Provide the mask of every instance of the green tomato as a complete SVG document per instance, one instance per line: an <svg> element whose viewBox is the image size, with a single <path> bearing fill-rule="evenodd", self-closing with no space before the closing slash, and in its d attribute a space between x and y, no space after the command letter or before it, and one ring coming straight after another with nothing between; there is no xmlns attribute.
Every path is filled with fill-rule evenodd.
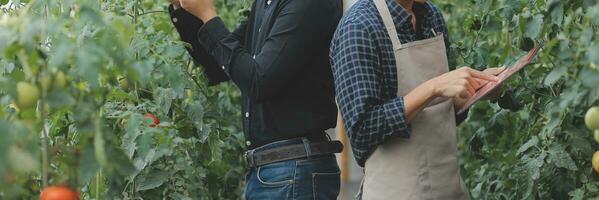
<svg viewBox="0 0 599 200"><path fill-rule="evenodd" d="M585 119L585 123L588 128L592 130L598 130L599 128L599 107L592 107L586 112Z"/></svg>
<svg viewBox="0 0 599 200"><path fill-rule="evenodd" d="M599 151L597 151L593 154L592 159L592 165L593 169L597 172L599 172Z"/></svg>
<svg viewBox="0 0 599 200"><path fill-rule="evenodd" d="M118 82L121 88L126 91L129 89L129 83L127 78L123 76L119 76L118 77L117 76Z"/></svg>
<svg viewBox="0 0 599 200"><path fill-rule="evenodd" d="M594 133L594 138L597 143L599 143L599 130L595 130Z"/></svg>
<svg viewBox="0 0 599 200"><path fill-rule="evenodd" d="M51 88L51 81L52 83L50 76L45 75L40 78L40 82L41 84L42 90L47 91Z"/></svg>
<svg viewBox="0 0 599 200"><path fill-rule="evenodd" d="M37 86L27 82L21 82L17 83L17 105L21 110L30 108L35 107L36 104L39 97L40 92Z"/></svg>
<svg viewBox="0 0 599 200"><path fill-rule="evenodd" d="M67 83L66 80L65 74L61 71L59 71L54 75L53 88L57 89L61 89L65 87Z"/></svg>
<svg viewBox="0 0 599 200"><path fill-rule="evenodd" d="M65 87L67 83L65 74L61 71L59 71L51 75L41 76L40 81L43 91L47 91L50 89L61 89Z"/></svg>

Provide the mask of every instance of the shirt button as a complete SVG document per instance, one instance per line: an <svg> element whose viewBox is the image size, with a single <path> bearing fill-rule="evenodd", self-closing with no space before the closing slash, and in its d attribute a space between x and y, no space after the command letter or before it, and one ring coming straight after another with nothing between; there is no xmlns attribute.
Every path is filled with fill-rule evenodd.
<svg viewBox="0 0 599 200"><path fill-rule="evenodd" d="M225 70L225 66L224 65L221 67L224 71Z"/></svg>
<svg viewBox="0 0 599 200"><path fill-rule="evenodd" d="M251 142L250 141L246 141L246 145L249 146L251 145Z"/></svg>
<svg viewBox="0 0 599 200"><path fill-rule="evenodd" d="M261 32L261 28L259 28L259 32Z"/></svg>
<svg viewBox="0 0 599 200"><path fill-rule="evenodd" d="M246 118L249 118L250 114L249 112L246 112L245 115Z"/></svg>
<svg viewBox="0 0 599 200"><path fill-rule="evenodd" d="M178 19L175 17L173 17L172 20L174 23L178 22Z"/></svg>
<svg viewBox="0 0 599 200"><path fill-rule="evenodd" d="M256 55L253 55L253 59L257 58L256 57Z"/></svg>

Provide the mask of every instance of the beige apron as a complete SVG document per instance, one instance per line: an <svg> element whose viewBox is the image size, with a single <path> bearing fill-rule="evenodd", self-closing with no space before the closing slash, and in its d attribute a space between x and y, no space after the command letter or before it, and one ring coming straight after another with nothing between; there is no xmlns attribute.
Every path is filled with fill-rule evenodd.
<svg viewBox="0 0 599 200"><path fill-rule="evenodd" d="M412 133L409 139L397 138L391 138L379 145L366 162L363 186L363 200L445 200L470 199L460 175L458 163L456 140L456 128L454 108L452 100L445 98L437 98L423 109L411 122ZM435 77L448 72L448 65L443 35L428 39L405 44L400 43L394 24L385 0L373 0L382 18L393 45L397 67L398 91L397 95L404 96L420 84Z"/></svg>

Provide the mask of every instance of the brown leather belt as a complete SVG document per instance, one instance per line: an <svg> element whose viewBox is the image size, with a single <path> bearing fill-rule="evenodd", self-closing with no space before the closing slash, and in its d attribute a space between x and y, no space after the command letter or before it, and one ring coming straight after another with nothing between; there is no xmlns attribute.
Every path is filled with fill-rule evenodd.
<svg viewBox="0 0 599 200"><path fill-rule="evenodd" d="M341 142L337 141L323 141L319 142L309 142L309 152L306 151L306 147L305 143L294 144L263 150L257 150L259 151L251 150L244 152L244 157L247 167L252 168L272 163L295 159L305 158L322 155L335 153L339 153L343 150L343 146Z"/></svg>

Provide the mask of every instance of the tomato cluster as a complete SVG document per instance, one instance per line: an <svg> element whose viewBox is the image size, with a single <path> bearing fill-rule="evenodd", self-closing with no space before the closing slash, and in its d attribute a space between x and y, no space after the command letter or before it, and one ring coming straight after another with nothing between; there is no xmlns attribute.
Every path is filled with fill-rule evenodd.
<svg viewBox="0 0 599 200"><path fill-rule="evenodd" d="M588 128L594 131L594 137L595 141L599 143L599 106L595 107L591 107L586 113L585 118L585 123ZM599 151L598 151L593 154L592 161L592 165L595 171L599 173Z"/></svg>

